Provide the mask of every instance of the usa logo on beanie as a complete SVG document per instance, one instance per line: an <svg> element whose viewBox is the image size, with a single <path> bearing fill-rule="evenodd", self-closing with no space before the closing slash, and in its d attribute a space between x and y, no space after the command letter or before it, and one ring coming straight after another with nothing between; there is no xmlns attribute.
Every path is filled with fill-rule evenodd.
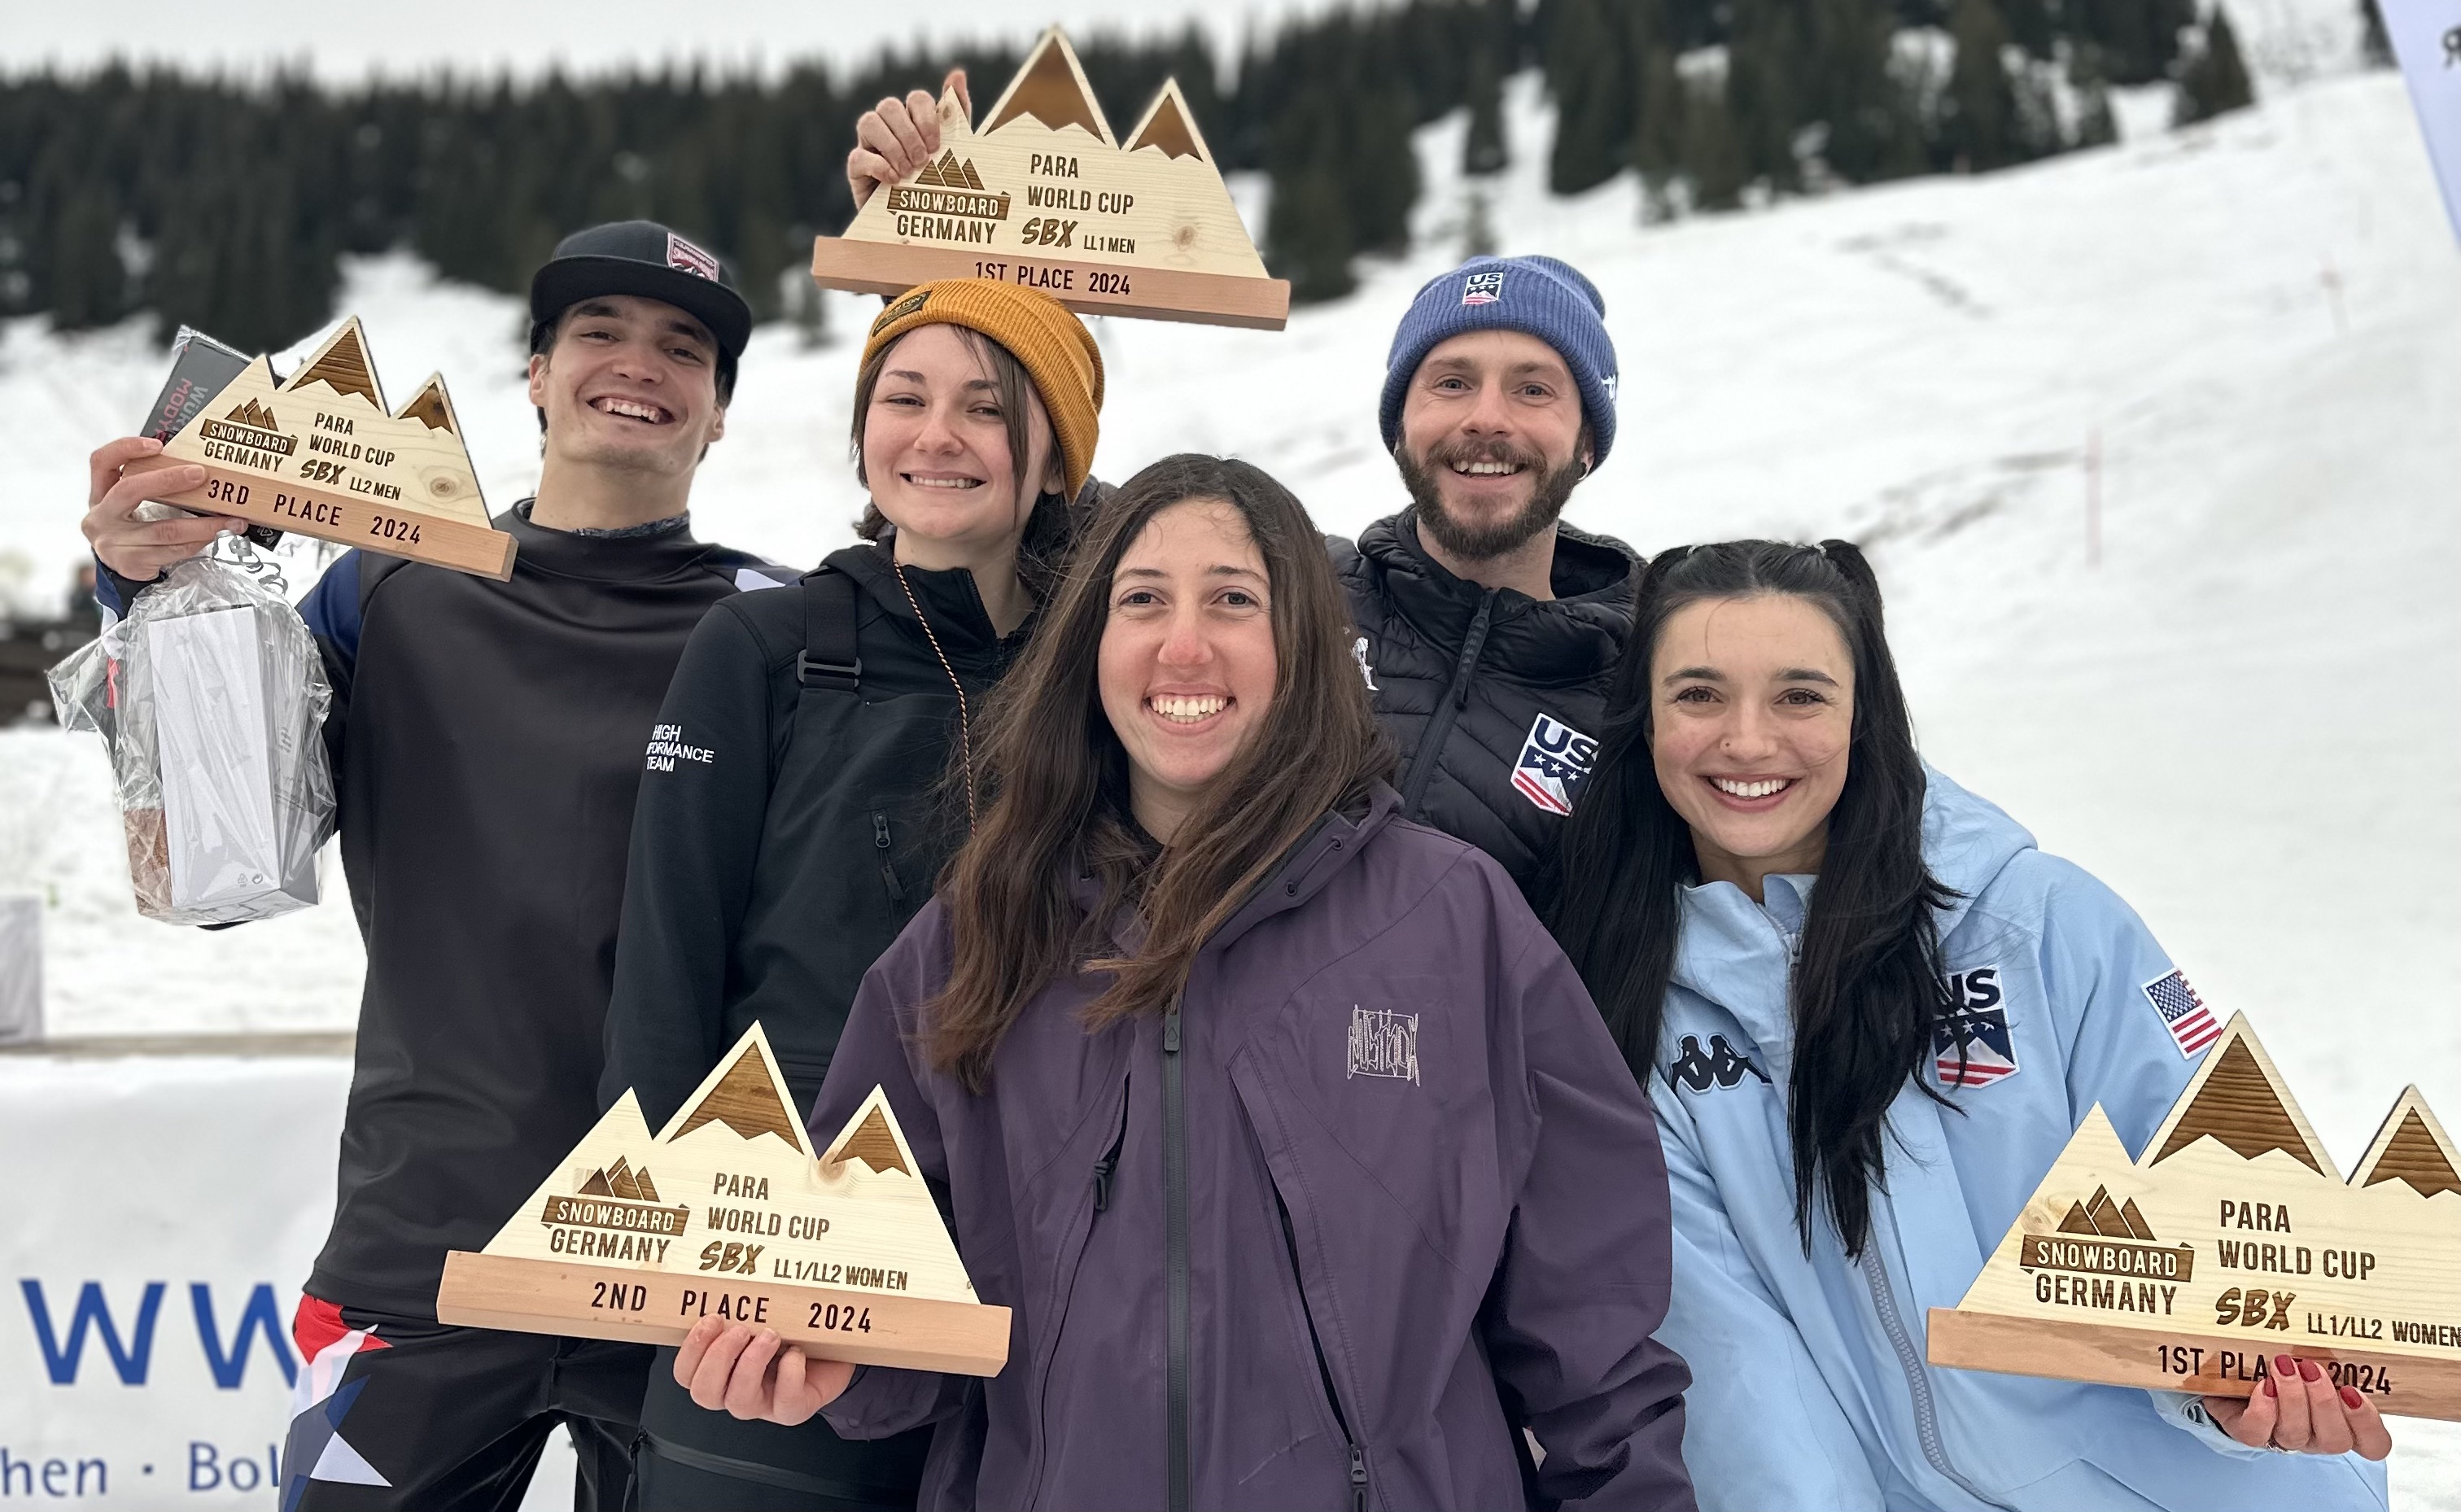
<svg viewBox="0 0 2461 1512"><path fill-rule="evenodd" d="M1497 303L1500 299L1503 287L1504 274L1501 270L1490 269L1470 274L1466 280L1461 304L1466 307Z"/></svg>

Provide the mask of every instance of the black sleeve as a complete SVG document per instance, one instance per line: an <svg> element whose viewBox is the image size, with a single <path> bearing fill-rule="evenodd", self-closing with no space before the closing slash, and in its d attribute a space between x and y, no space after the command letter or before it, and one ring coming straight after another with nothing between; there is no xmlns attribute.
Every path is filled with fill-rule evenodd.
<svg viewBox="0 0 2461 1512"><path fill-rule="evenodd" d="M723 998L733 946L742 926L768 801L770 730L768 657L757 635L729 601L720 601L696 628L671 683L649 746L631 832L599 1100L610 1107L631 1087L653 1132L672 1117L723 1052Z"/></svg>

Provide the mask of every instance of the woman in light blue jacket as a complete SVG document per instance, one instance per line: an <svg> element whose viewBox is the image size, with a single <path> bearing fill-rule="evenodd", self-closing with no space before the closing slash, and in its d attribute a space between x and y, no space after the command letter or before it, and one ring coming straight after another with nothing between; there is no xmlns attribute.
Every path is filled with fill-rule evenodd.
<svg viewBox="0 0 2461 1512"><path fill-rule="evenodd" d="M1599 757L1564 839L1556 929L1656 1106L1674 1197L1675 1294L1660 1337L1692 1366L1683 1453L1704 1508L2058 1509L2382 1508L2389 1436L2371 1403L2289 1366L2244 1401L1933 1368L1924 1362L1927 1310L1955 1306L2089 1109L2101 1103L2130 1150L2139 1152L2196 1069L2149 992L2177 969L2126 904L2076 865L2043 854L2008 816L1921 764L1884 631L1877 583L1854 547L1744 542L1663 552L1644 568Z"/></svg>

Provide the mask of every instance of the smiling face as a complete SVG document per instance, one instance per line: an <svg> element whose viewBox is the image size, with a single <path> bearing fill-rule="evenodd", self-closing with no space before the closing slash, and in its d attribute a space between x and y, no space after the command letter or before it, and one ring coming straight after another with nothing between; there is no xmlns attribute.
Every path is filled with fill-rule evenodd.
<svg viewBox="0 0 2461 1512"><path fill-rule="evenodd" d="M1685 606L1664 621L1650 660L1651 746L1656 776L1668 801L1691 829L1703 881L1731 881L1759 899L1761 877L1818 872L1829 820L1846 780L1854 699L1852 658L1835 623L1818 603L1805 597L1772 593L1739 599L1710 599Z"/></svg>
<svg viewBox="0 0 2461 1512"><path fill-rule="evenodd" d="M717 341L697 319L674 306L636 296L613 295L586 299L562 315L550 349L529 359L529 396L546 416L546 448L553 462L674 476L691 474L706 447L723 435L724 409L716 391Z"/></svg>
<svg viewBox="0 0 2461 1512"><path fill-rule="evenodd" d="M1404 396L1397 461L1420 509L1421 527L1440 547L1466 560L1487 560L1506 554L1552 528L1589 461L1580 397L1569 367L1552 346L1521 331L1487 330L1458 334L1433 347L1422 361Z"/></svg>
<svg viewBox="0 0 2461 1512"><path fill-rule="evenodd" d="M1208 793L1267 713L1278 678L1267 568L1239 511L1225 500L1186 500L1158 511L1122 556L1113 577L1098 665L1102 710L1128 755L1131 807L1141 826L1164 842Z"/></svg>
<svg viewBox="0 0 2461 1512"><path fill-rule="evenodd" d="M1058 492L1062 486L1060 460L1047 415L1028 381L1002 382L982 338L950 324L930 324L910 331L882 353L861 422L862 474L876 507L897 527L899 558L930 568L969 564L1013 551L1032 513L1035 492ZM1027 453L1020 489L1009 407L1013 402L1026 408Z"/></svg>

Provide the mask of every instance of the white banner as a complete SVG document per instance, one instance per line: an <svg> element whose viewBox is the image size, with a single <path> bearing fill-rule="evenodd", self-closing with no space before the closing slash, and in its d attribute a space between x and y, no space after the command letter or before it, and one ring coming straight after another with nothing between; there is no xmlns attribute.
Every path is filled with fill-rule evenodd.
<svg viewBox="0 0 2461 1512"><path fill-rule="evenodd" d="M351 1068L345 1058L136 1057L94 1059L25 1054L0 1055L0 1507L25 1503L122 1508L270 1508L296 1362L289 1330L298 1292L331 1221L337 1142Z"/></svg>
<svg viewBox="0 0 2461 1512"><path fill-rule="evenodd" d="M2405 75L2456 239L2461 239L2461 0L2379 0L2387 32Z"/></svg>

